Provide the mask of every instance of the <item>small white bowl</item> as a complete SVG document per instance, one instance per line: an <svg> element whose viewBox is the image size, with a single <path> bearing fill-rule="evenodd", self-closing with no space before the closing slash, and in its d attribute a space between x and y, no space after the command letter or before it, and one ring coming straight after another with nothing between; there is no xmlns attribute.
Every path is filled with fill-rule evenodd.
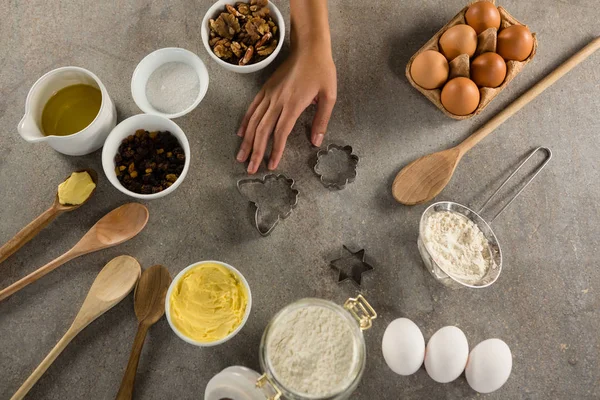
<svg viewBox="0 0 600 400"><path fill-rule="evenodd" d="M224 9L226 4L234 5L241 0L218 0L206 13L202 22L201 29L201 33L202 41L208 53L216 62L227 70L239 73L251 73L263 69L271 63L278 55L282 47L285 37L285 24L283 16L277 7L270 1L268 4L273 20L277 24L279 33L278 44L274 52L265 59L257 63L243 66L228 63L215 55L209 44L210 33L208 24L211 18L215 19Z"/></svg>
<svg viewBox="0 0 600 400"><path fill-rule="evenodd" d="M201 347L210 347L219 345L226 342L232 338L243 328L247 321L252 307L252 297L249 285L244 276L234 267L224 262L210 260L195 263L185 268L177 274L171 283L166 295L165 306L165 312L168 323L177 336L188 343ZM200 342L192 339L186 336L179 331L172 321L170 311L170 298L172 292L183 275L188 271L201 265L210 263L223 266L238 276L246 289L248 296L248 300L244 316L239 326L227 336L219 340L211 342Z"/></svg>
<svg viewBox="0 0 600 400"><path fill-rule="evenodd" d="M107 138L102 151L102 164L105 174L112 185L123 193L135 198L146 200L151 200L166 196L174 191L183 181L189 169L190 161L190 148L188 140L181 128L176 123L165 117L157 115L147 114L139 114L126 119L118 124L110 133ZM135 133L139 129L143 129L149 131L168 131L174 135L180 143L186 157L183 171L172 185L166 189L158 193L150 194L141 194L133 192L125 188L118 179L115 172L115 163L114 159L122 142L126 137Z"/></svg>
<svg viewBox="0 0 600 400"><path fill-rule="evenodd" d="M190 112L196 108L204 97L208 89L209 79L208 73L204 64L197 55L185 49L179 48L162 48L151 53L141 60L134 71L131 81L131 92L135 103L143 112L162 116L170 119L180 117ZM198 76L200 88L197 99L187 108L176 113L170 114L164 113L157 110L153 107L147 98L146 93L146 85L153 72L161 66L170 62L182 62L194 68Z"/></svg>

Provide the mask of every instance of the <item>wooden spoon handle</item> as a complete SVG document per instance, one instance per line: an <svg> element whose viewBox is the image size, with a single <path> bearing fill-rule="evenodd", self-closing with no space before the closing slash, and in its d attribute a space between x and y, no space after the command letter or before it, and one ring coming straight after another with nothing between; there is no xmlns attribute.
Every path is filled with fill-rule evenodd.
<svg viewBox="0 0 600 400"><path fill-rule="evenodd" d="M143 323L139 323L137 332L134 341L128 364L126 368L116 400L128 400L132 399L135 379L140 356L148 330L150 325Z"/></svg>
<svg viewBox="0 0 600 400"><path fill-rule="evenodd" d="M0 248L0 263L1 263L32 239L43 229L59 215L64 211L61 210L54 205L53 205L21 230L16 235Z"/></svg>
<svg viewBox="0 0 600 400"><path fill-rule="evenodd" d="M575 54L528 90L516 100L486 123L463 142L457 146L463 154L465 153L477 144L500 125L517 112L555 82L600 48L600 37L597 37Z"/></svg>
<svg viewBox="0 0 600 400"><path fill-rule="evenodd" d="M69 343L71 342L78 332L70 330L65 333L65 334L39 365L27 379L12 397L11 400L19 400L24 398L30 390L41 377Z"/></svg>
<svg viewBox="0 0 600 400"><path fill-rule="evenodd" d="M0 291L0 302L31 283L34 282L55 269L74 258L80 255L71 251L71 250L64 254L35 271L23 278L4 289Z"/></svg>

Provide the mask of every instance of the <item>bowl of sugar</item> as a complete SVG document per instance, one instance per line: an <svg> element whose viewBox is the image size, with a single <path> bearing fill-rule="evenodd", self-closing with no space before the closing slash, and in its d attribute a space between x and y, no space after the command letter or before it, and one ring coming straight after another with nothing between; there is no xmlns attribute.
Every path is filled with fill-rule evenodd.
<svg viewBox="0 0 600 400"><path fill-rule="evenodd" d="M208 89L209 79L208 73L204 64L197 55L185 49L179 48L162 48L147 55L137 66L133 74L131 82L131 91L135 104L145 113L159 115L171 119L186 115L197 107L204 97Z"/></svg>

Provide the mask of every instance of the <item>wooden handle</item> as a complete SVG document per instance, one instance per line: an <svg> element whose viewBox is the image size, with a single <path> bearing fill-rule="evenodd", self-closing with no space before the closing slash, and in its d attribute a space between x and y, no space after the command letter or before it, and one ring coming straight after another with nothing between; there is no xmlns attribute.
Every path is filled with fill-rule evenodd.
<svg viewBox="0 0 600 400"><path fill-rule="evenodd" d="M2 301L31 283L34 282L55 269L79 255L71 251L71 250L64 254L35 271L23 278L4 289L0 291L0 301Z"/></svg>
<svg viewBox="0 0 600 400"><path fill-rule="evenodd" d="M54 205L47 210L30 223L20 231L16 235L0 248L0 263L1 263L32 239L43 229L59 215L64 212Z"/></svg>
<svg viewBox="0 0 600 400"><path fill-rule="evenodd" d="M61 339L49 353L45 358L27 379L12 397L11 400L19 400L24 398L30 390L46 371L49 367L61 353L64 349L72 340L76 336L77 332L70 329Z"/></svg>
<svg viewBox="0 0 600 400"><path fill-rule="evenodd" d="M507 107L496 115L459 145L457 146L463 154L465 153L477 144L500 125L553 84L559 79L600 48L600 37L593 40L587 45L537 83Z"/></svg>
<svg viewBox="0 0 600 400"><path fill-rule="evenodd" d="M116 397L116 400L130 400L133 396L133 390L140 356L148 330L150 325L140 322L138 328L134 341L127 367L123 377L119 391Z"/></svg>

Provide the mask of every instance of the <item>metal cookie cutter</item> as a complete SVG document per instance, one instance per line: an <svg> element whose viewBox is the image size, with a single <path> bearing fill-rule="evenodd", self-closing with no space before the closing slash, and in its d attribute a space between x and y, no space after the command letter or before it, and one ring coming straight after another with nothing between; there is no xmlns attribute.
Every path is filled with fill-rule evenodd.
<svg viewBox="0 0 600 400"><path fill-rule="evenodd" d="M299 193L297 189L293 188L295 181L281 174L268 174L261 178L240 179L237 183L238 191L256 208L254 218L254 222L257 229L262 236L268 236L281 220L287 218L298 203L298 197Z"/></svg>
<svg viewBox="0 0 600 400"><path fill-rule="evenodd" d="M347 184L353 182L357 176L356 168L360 158L354 154L351 146L342 146L334 144L329 144L326 149L319 150L317 154L317 160L313 169L319 178L323 185L327 188L340 190L345 188Z"/></svg>
<svg viewBox="0 0 600 400"><path fill-rule="evenodd" d="M334 270L338 271L338 283L341 283L347 280L349 280L359 288L361 287L362 275L363 273L374 270L373 266L365 262L365 250L363 249L353 253L349 248L344 245L343 246L344 251L351 254L331 261L330 265Z"/></svg>
<svg viewBox="0 0 600 400"><path fill-rule="evenodd" d="M435 202L424 211L420 221L418 242L418 248L427 270L431 273L434 278L444 285L453 288L467 287L472 288L482 288L492 285L498 278L502 270L503 258L499 242L490 225L499 215L503 213L543 169L548 163L552 157L551 149L544 147L538 147L529 154L522 162L486 201L477 213L466 206L450 201ZM488 242L488 256L491 260L491 266L482 278L475 282L469 282L449 274L433 257L423 239L426 222L432 214L441 211L448 211L460 214L472 221L481 230ZM531 177L488 223L481 217L481 213L490 202L513 177L538 151L546 152L546 158L537 168Z"/></svg>

